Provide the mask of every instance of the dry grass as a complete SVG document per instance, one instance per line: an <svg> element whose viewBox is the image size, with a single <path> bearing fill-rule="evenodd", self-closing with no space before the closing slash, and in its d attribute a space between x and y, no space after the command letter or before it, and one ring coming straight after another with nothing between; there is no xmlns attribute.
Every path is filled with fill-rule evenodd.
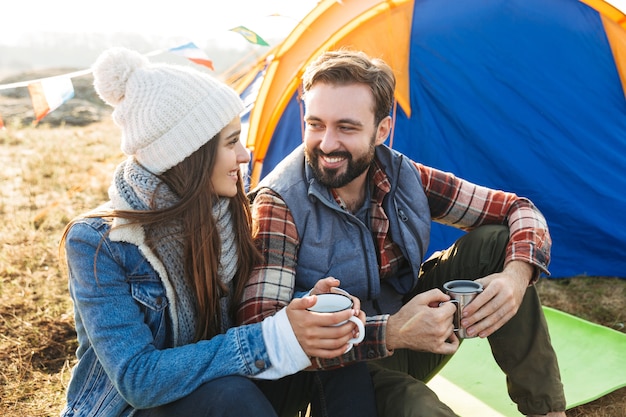
<svg viewBox="0 0 626 417"><path fill-rule="evenodd" d="M109 121L84 127L36 128L8 127L7 131L0 131L0 185L0 211L3 220L0 226L0 323L0 415L7 417L51 416L58 415L64 401L64 391L74 359L76 345L71 306L64 272L59 269L57 247L63 227L74 216L97 205L106 199L106 192L113 169L121 159L118 130ZM626 296L626 280L591 278L577 278L568 280L544 281L538 284L544 303L592 321L623 331ZM594 402L569 411L569 416L611 417L626 416L626 389L621 389Z"/></svg>
<svg viewBox="0 0 626 417"><path fill-rule="evenodd" d="M41 416L58 415L64 399L64 391L76 346L71 304L67 292L67 280L58 267L57 245L64 225L75 215L95 206L105 199L111 173L120 157L117 130L110 124L101 124L83 128L69 128L49 129L44 127L16 129L10 128L0 134L0 157L1 167L0 212L3 220L0 227L0 322L2 329L0 336L0 416Z"/></svg>

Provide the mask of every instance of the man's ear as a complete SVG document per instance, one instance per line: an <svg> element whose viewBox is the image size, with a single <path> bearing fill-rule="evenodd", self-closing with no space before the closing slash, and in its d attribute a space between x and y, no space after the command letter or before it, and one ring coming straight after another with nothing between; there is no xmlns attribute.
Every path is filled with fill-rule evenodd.
<svg viewBox="0 0 626 417"><path fill-rule="evenodd" d="M379 122L377 129L375 145L376 146L383 144L388 137L391 131L392 125L392 120L391 116L388 116Z"/></svg>

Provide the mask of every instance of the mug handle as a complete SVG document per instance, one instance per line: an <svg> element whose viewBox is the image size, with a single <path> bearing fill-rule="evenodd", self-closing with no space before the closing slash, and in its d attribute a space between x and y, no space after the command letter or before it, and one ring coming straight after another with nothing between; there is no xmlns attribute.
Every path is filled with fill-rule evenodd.
<svg viewBox="0 0 626 417"><path fill-rule="evenodd" d="M453 324L455 324L453 331L458 331L461 329L456 327L456 323L458 322L458 317L460 313L458 307L459 309L459 301L453 298L449 300L448 301L440 302L439 305L440 306L446 303L452 303L456 304L457 308L457 310L454 314L453 320Z"/></svg>
<svg viewBox="0 0 626 417"><path fill-rule="evenodd" d="M365 335L365 331L363 323L359 318L355 316L351 316L348 321L351 321L357 325L359 333L359 336L351 339L347 342L351 344L355 344L359 343L364 340Z"/></svg>

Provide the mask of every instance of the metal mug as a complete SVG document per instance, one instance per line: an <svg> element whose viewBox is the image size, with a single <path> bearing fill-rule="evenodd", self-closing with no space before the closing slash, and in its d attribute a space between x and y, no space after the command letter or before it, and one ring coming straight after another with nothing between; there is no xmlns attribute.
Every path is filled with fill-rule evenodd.
<svg viewBox="0 0 626 417"><path fill-rule="evenodd" d="M469 338L474 337L467 334L465 329L461 327L462 312L465 306L469 304L477 295L483 291L483 287L480 283L470 280L453 280L444 284L443 287L446 292L451 298L450 302L455 303L457 308L453 318L454 330L459 338Z"/></svg>

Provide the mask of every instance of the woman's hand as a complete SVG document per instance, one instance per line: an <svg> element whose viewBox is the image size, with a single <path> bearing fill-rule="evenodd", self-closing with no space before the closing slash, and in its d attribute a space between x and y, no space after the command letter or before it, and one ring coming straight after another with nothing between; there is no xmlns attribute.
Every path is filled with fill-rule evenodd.
<svg viewBox="0 0 626 417"><path fill-rule="evenodd" d="M310 357L333 358L341 355L348 349L348 341L354 337L355 324L347 320L356 313L354 309L349 309L333 313L319 313L306 310L316 304L316 295L311 295L306 297L293 299L287 307L287 315L295 335L304 352ZM345 321L343 325L337 325Z"/></svg>
<svg viewBox="0 0 626 417"><path fill-rule="evenodd" d="M345 352L349 345L348 341L358 336L358 329L355 324L347 320L352 316L357 316L365 325L366 317L364 312L360 310L360 300L356 297L339 288L340 281L332 277L328 277L319 280L315 285L308 296L292 300L287 307L287 315L297 339L304 351L311 357L330 358L340 356ZM316 295L325 293L336 293L345 295L351 298L353 305L351 309L333 313L320 313L306 310L316 304Z"/></svg>

